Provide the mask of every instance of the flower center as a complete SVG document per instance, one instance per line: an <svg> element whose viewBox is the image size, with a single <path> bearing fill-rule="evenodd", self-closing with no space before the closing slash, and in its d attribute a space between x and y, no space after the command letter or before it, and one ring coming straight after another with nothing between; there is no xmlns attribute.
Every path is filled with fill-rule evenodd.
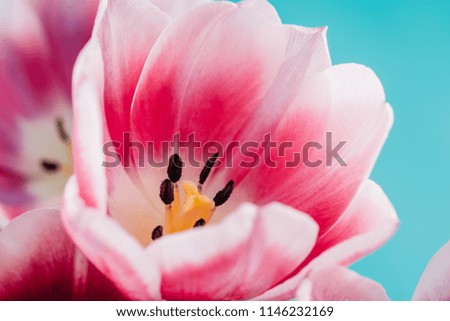
<svg viewBox="0 0 450 321"><path fill-rule="evenodd" d="M233 192L234 184L232 180L228 182L224 189L218 192L213 200L202 194L203 185L210 173L218 158L218 154L216 154L208 160L200 174L198 185L190 181L181 181L181 188L184 193L184 201L181 200L180 195L179 181L182 173L183 162L179 155L175 154L169 159L168 174L168 178L163 181L160 186L160 197L165 205L165 220L164 227L160 225L155 228L152 233L152 239L155 240L166 234L174 233L205 225L210 221L217 207L223 205L229 198Z"/></svg>

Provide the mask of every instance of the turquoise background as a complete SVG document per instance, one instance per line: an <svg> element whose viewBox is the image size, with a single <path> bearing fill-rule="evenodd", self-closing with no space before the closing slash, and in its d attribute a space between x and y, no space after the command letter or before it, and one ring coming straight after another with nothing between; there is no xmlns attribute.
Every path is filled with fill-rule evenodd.
<svg viewBox="0 0 450 321"><path fill-rule="evenodd" d="M381 249L353 266L360 273L381 282L385 287L390 297L395 300L407 300L411 298L418 280L427 263L434 253L450 239L450 40L450 1L386 0L363 1L359 0L272 0L284 23L312 26L329 26L328 39L333 63L357 62L371 67L377 74L384 85L387 99L393 107L395 116L394 126L371 177L381 185L395 206L402 224L395 237Z"/></svg>

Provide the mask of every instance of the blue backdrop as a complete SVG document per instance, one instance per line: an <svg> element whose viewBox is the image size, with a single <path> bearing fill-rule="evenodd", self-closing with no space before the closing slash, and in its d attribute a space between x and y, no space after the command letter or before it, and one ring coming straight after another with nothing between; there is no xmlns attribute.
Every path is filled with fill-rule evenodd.
<svg viewBox="0 0 450 321"><path fill-rule="evenodd" d="M352 266L358 272L382 283L393 300L410 300L420 275L433 254L450 239L450 21L450 1L390 0L363 1L359 0L271 0L285 23L309 26L329 26L328 39L333 63L357 62L369 66L377 73L385 88L387 99L393 107L395 116L394 126L371 177L380 184L393 202L401 221L401 225L395 237L382 249Z"/></svg>

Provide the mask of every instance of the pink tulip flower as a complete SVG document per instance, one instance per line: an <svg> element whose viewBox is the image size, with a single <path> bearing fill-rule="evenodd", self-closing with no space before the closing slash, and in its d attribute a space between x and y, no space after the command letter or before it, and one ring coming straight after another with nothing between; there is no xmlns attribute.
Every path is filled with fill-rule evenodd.
<svg viewBox="0 0 450 321"><path fill-rule="evenodd" d="M79 52L91 35L98 0L3 0L0 4L0 205L10 219L28 209L41 206L53 206L59 203L65 183L72 173L71 138L72 119L71 96L71 81L73 65Z"/></svg>
<svg viewBox="0 0 450 321"><path fill-rule="evenodd" d="M302 300L337 301L347 300L352 301L367 301L371 300L378 301L390 300L381 284L360 275L341 266L323 266L316 269L313 269L302 279L301 284L297 292L297 299ZM433 257L428 264L419 281L413 296L412 300L429 301L450 301L450 242L447 242Z"/></svg>
<svg viewBox="0 0 450 321"><path fill-rule="evenodd" d="M382 191L368 176L392 125L392 109L386 104L383 88L371 69L355 64L331 66L324 28L312 29L282 24L274 8L266 0L248 0L235 4L227 1L149 0L111 1L102 2L96 21L93 36L80 55L75 66L73 85L74 119L74 158L75 176L69 180L64 195L62 215L68 234L91 262L112 281L129 299L164 300L207 300L292 299L302 278L313 268L332 264L348 265L382 245L395 232L398 222L394 209ZM270 166L264 161L249 167L238 166L244 158L230 148L214 156L195 151L206 166L193 166L186 151L164 151L162 143L172 141L176 133L184 142L192 133L201 144L217 142L224 146L231 142L258 142L269 132L274 142L292 142L294 148L281 153L272 149L269 160L281 162L292 158L292 154L310 141L325 146L330 132L335 142L347 142L340 154L346 165L335 162L320 166ZM151 155L166 160L164 168L141 163L140 149L125 145L127 133L133 143L155 143ZM112 159L102 149L112 140L120 161L119 166L101 166ZM327 151L323 148L312 153L312 160L325 159ZM131 155L130 166L126 166L127 155Z"/></svg>

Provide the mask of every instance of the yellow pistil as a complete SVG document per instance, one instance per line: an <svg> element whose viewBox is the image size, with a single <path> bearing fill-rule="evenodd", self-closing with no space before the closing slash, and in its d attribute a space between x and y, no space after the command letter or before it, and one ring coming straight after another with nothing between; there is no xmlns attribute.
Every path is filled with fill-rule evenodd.
<svg viewBox="0 0 450 321"><path fill-rule="evenodd" d="M164 234L167 234L179 232L193 228L196 223L197 222L202 219L207 223L210 221L215 209L215 203L208 197L200 193L197 186L193 182L187 181L182 181L181 186L184 192L184 203L181 202L179 189L177 184L174 185L174 199L172 203L166 206Z"/></svg>

